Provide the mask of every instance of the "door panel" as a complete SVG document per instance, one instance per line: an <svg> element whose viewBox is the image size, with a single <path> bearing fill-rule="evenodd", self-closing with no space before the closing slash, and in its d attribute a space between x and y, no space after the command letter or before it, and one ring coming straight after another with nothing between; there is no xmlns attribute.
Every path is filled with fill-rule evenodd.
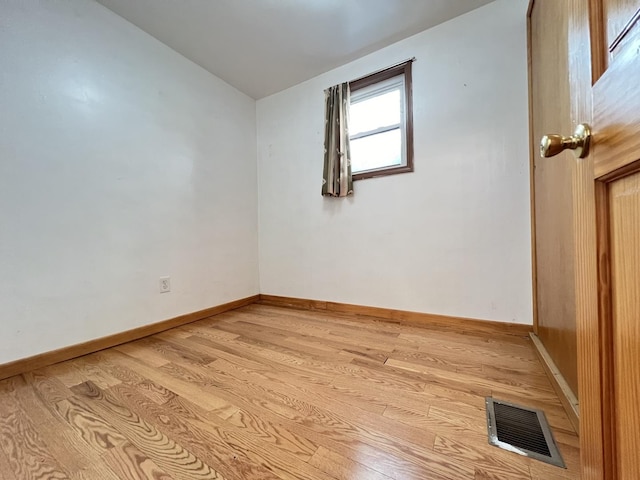
<svg viewBox="0 0 640 480"><path fill-rule="evenodd" d="M638 27L632 22L640 8L640 2L637 0L609 0L604 3L604 13L606 21L606 26L607 44L609 52L615 56L617 50L622 46L630 32Z"/></svg>
<svg viewBox="0 0 640 480"><path fill-rule="evenodd" d="M640 403L640 371L637 365L640 358L640 283L638 279L640 272L640 172L613 182L609 185L609 195L611 247L611 274L614 281L612 292L612 302L614 369L614 382L616 387L615 404L616 420L615 427L617 454L618 476L623 479L635 479L640 471L640 461L638 455L640 448L640 436L637 431L640 424L640 414L638 410Z"/></svg>
<svg viewBox="0 0 640 480"><path fill-rule="evenodd" d="M574 161L571 153L567 152L551 159L541 158L534 152L534 193L536 280L536 303L537 311L536 332L547 351L574 393L578 393L577 370L577 353L575 311L575 282L574 259L572 174ZM545 133L572 131L569 78L568 38L568 2L537 0L533 4L530 16L531 28L530 44L531 66L531 115L533 139L539 140Z"/></svg>
<svg viewBox="0 0 640 480"><path fill-rule="evenodd" d="M595 178L602 177L636 160L640 149L640 122L638 122L640 109L640 95L638 95L638 79L640 79L640 65L638 47L640 47L640 30L631 34L630 43L626 44L615 58L611 60L610 65L593 87L594 111L594 140L593 149L595 164Z"/></svg>
<svg viewBox="0 0 640 480"><path fill-rule="evenodd" d="M640 138L640 47L639 0L592 0L590 20L594 83L592 91L594 133L592 154L593 168L587 162L579 167L583 173L590 168L595 196L576 197L573 201L593 204L596 212L597 271L599 316L578 318L580 365L580 399L590 399L589 415L580 418L591 435L581 437L583 477L587 480L615 479L636 480L640 469L638 450L640 446L640 416L637 410L640 403L640 370L637 362L640 357ZM600 40L597 34L605 28L599 22L606 23L607 38ZM593 363L593 355L597 351L597 362ZM601 6L602 18L596 13Z"/></svg>

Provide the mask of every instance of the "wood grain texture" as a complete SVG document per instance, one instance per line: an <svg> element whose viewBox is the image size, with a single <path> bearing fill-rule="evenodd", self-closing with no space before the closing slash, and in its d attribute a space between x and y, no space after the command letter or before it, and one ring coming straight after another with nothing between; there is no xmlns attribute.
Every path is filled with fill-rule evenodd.
<svg viewBox="0 0 640 480"><path fill-rule="evenodd" d="M69 473L62 468L48 448L38 428L52 428L53 424L35 425L31 419L29 413L24 410L18 401L15 393L20 380L14 379L0 383L0 447L8 465L7 478L14 477L18 479L47 479L65 480L70 478ZM1 476L5 478L4 472L0 472Z"/></svg>
<svg viewBox="0 0 640 480"><path fill-rule="evenodd" d="M640 449L640 434L638 430L640 419L638 408L640 401L640 369L637 362L640 357L640 289L640 179L640 172L611 183L609 187L609 197L611 244L612 307L615 399L615 429L617 464L617 476L621 479L636 478L640 469L640 460L637 453Z"/></svg>
<svg viewBox="0 0 640 480"><path fill-rule="evenodd" d="M296 308L355 314L360 316L377 318L408 325L435 325L473 332L488 332L492 331L517 335L527 335L532 329L532 325L456 317L375 307L316 300L261 294L257 303L274 306ZM365 321L371 321L365 317Z"/></svg>
<svg viewBox="0 0 640 480"><path fill-rule="evenodd" d="M637 113L640 109L640 95L637 95L637 82L640 77L640 28L636 28L629 36L628 42L611 63L609 67L593 87L594 110L593 117L593 147L595 178L603 177L628 164L637 160L640 149L640 126Z"/></svg>
<svg viewBox="0 0 640 480"><path fill-rule="evenodd" d="M135 340L186 324L253 303L260 297L256 295L213 307L183 315L164 321L140 327L123 332L55 350L0 365L0 380L29 371L41 368L121 344Z"/></svg>
<svg viewBox="0 0 640 480"><path fill-rule="evenodd" d="M601 372L600 359L600 342L601 338L598 316L598 266L596 224L595 186L593 180L594 157L593 151L589 156L574 164L572 188L575 199L572 223L575 242L575 277L579 388L578 397L580 404L580 436L582 475L585 480L603 480L602 459L603 450L601 417L602 405L600 391ZM592 82L599 78L606 67L607 59L604 28L602 21L602 2L598 0L570 0L569 7L571 13L569 21L570 81L572 88L572 116L576 122L592 123L592 101L591 88Z"/></svg>
<svg viewBox="0 0 640 480"><path fill-rule="evenodd" d="M598 266L597 271L597 284L598 306L597 319L593 328L597 328L598 336L593 339L598 341L597 347L599 371L595 372L585 379L585 383L599 382L593 386L599 396L600 410L593 412L592 421L599 422L600 437L592 441L601 448L599 462L602 466L604 478L615 478L615 402L614 395L615 391L614 378L615 371L613 347L614 343L613 338L614 323L612 313L611 241L610 226L609 188L606 183L595 181L595 188L597 251Z"/></svg>
<svg viewBox="0 0 640 480"><path fill-rule="evenodd" d="M636 0L608 0L602 4L605 6L604 12L606 20L607 42L609 52L615 55L616 49L623 48L625 40L635 27L638 20L638 14L640 10L640 1Z"/></svg>
<svg viewBox="0 0 640 480"><path fill-rule="evenodd" d="M495 331L456 332L447 324L417 326L336 312L303 310L254 304L140 340L0 382L0 478L10 480L32 478L108 479L121 478L163 480L167 479L224 478L230 480L422 479L463 480L488 479L579 478L578 440L560 402L547 379L527 336ZM484 395L544 408L569 469L539 466L536 461L487 445ZM30 462L33 455L38 455L41 463Z"/></svg>
<svg viewBox="0 0 640 480"><path fill-rule="evenodd" d="M574 28L579 28L584 30L583 22L588 22L589 26L589 30L582 39L584 42L589 36L590 52L586 50L586 45L580 49L582 60L576 59L579 63L590 64L591 76L589 80L591 85L595 84L605 71L609 62L609 53L607 50L607 27L605 17L605 8L603 0L570 0L573 2L580 2L572 5L572 21ZM587 11L576 9L588 7ZM578 99L583 103L587 99Z"/></svg>
<svg viewBox="0 0 640 480"><path fill-rule="evenodd" d="M627 375L628 388L637 380L629 370L622 372L623 366L635 361L635 357L619 356L616 345L617 323L614 298L618 278L612 267L612 253L614 248L610 189L637 170L640 153L638 134L640 96L635 86L640 75L638 67L640 36L635 14L640 5L637 1L615 0L589 2L590 18L585 20L584 3L572 0L576 5L572 8L576 34L574 40L576 65L581 68L590 56L583 46L588 34L585 30L588 21L591 28L591 58L594 87L581 96L585 114L589 109L588 99L593 98L593 150L587 161L579 163L576 187L580 190L583 219L581 259L581 299L584 303L579 318L579 328L581 436L583 476L587 480L623 478L635 478L638 472L617 472L624 466L618 452L620 441L638 443L634 436L622 439L616 433L621 422L617 421L619 389L618 375ZM617 32L624 23L624 38L609 50L607 36L612 36L611 29ZM637 219L626 214L624 222L619 218L617 223L632 231ZM593 296L596 287L598 302L594 307Z"/></svg>
<svg viewBox="0 0 640 480"><path fill-rule="evenodd" d="M112 475L118 479L164 480L173 480L173 477L160 469L160 467L133 445L128 442L116 449L110 450L102 455L103 465L93 465L93 471L88 472L84 470L80 472L86 480L92 480L99 478L107 477L107 474Z"/></svg>
<svg viewBox="0 0 640 480"><path fill-rule="evenodd" d="M575 129L572 120L572 85L569 72L570 54L568 47L569 23L569 3L541 0L533 2L529 20L530 24L529 37L531 89L531 131L535 149L532 155L534 191L535 243L536 298L537 322L536 331L538 336L575 395L578 390L576 320L575 266L573 220L575 200L571 186L575 161L572 152L564 152L552 158L541 158L537 148L543 135L553 133L567 135Z"/></svg>
<svg viewBox="0 0 640 480"><path fill-rule="evenodd" d="M111 392L103 391L91 381L87 381L71 388L74 393L88 402L95 411L104 418L108 418L113 425L130 439L131 443L140 450L155 463L174 477L181 478L223 479L223 476L191 451L167 435L157 426L148 422L136 412L120 402Z"/></svg>
<svg viewBox="0 0 640 480"><path fill-rule="evenodd" d="M566 413L577 434L579 434L579 406L577 398L568 385L564 378L551 358L545 348L536 335L532 333L531 338L537 354L550 382L564 407Z"/></svg>

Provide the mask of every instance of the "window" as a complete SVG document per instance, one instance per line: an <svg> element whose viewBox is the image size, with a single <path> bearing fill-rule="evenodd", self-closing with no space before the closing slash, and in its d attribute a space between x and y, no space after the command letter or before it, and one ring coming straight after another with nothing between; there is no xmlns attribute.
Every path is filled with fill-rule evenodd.
<svg viewBox="0 0 640 480"><path fill-rule="evenodd" d="M411 70L412 60L351 82L350 83L351 94L349 131L351 150L351 166L354 180L413 171L413 152Z"/></svg>

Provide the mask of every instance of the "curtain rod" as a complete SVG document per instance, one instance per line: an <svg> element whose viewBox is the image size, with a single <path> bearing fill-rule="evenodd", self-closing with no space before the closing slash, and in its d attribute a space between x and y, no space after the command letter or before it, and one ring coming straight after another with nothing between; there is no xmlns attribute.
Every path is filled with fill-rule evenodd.
<svg viewBox="0 0 640 480"><path fill-rule="evenodd" d="M348 81L347 83L353 83L360 80L379 73L388 70L392 69L396 67L407 63L417 61L415 56L405 60L380 69L373 72L367 74L356 79ZM329 87L324 90L326 92L330 87Z"/></svg>
<svg viewBox="0 0 640 480"><path fill-rule="evenodd" d="M379 73L388 70L392 69L400 65L411 62L415 62L416 61L416 57L415 56L405 60L380 69L373 72L367 74L356 79L350 81L347 83L352 83L358 81L362 79Z"/></svg>

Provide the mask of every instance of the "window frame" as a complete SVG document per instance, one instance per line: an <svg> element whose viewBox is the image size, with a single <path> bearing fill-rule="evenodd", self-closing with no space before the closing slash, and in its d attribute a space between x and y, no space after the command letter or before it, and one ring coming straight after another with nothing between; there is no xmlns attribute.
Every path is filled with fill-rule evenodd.
<svg viewBox="0 0 640 480"><path fill-rule="evenodd" d="M398 166L391 166L355 173L352 176L353 181L396 174L414 172L413 153L413 110L412 87L412 60L396 65L349 82L350 90L352 92L377 84L401 75L404 77L404 98L405 102L404 109L404 129L403 148L406 158L406 164Z"/></svg>

